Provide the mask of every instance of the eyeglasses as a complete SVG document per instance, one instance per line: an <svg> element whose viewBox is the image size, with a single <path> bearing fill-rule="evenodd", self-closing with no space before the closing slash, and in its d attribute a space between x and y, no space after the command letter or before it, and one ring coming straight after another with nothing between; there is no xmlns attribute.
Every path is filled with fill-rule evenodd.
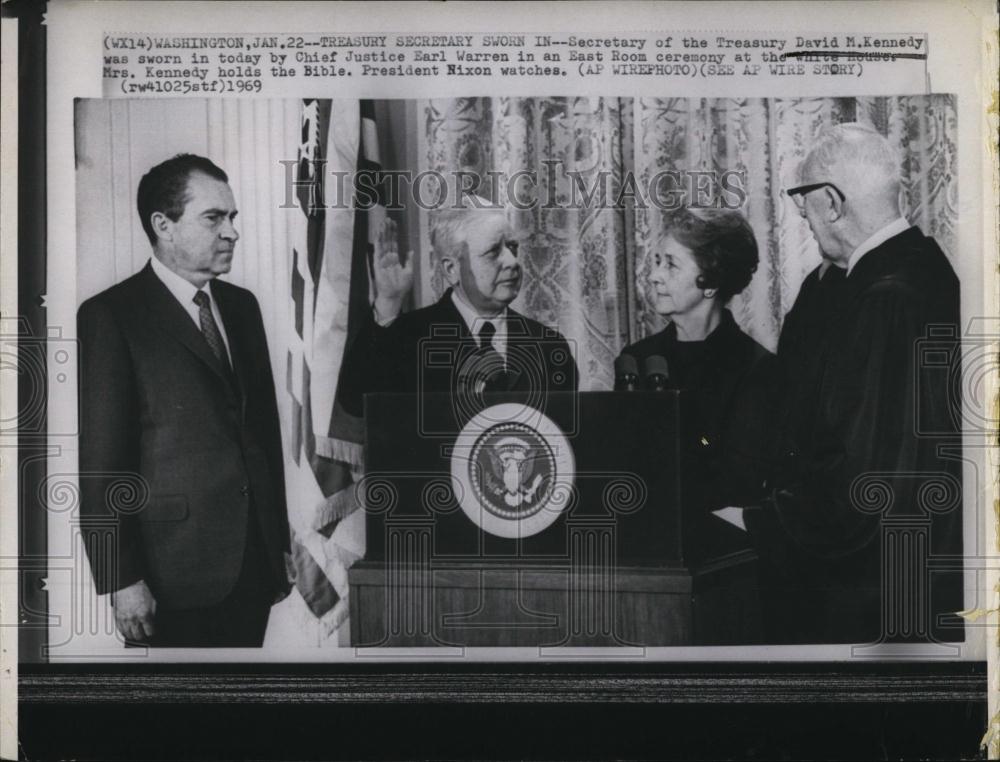
<svg viewBox="0 0 1000 762"><path fill-rule="evenodd" d="M831 188L843 204L847 200L844 194L835 184L828 182L820 182L793 187L786 190L786 194L792 199L801 212L804 207L805 195L816 190L827 187Z"/></svg>

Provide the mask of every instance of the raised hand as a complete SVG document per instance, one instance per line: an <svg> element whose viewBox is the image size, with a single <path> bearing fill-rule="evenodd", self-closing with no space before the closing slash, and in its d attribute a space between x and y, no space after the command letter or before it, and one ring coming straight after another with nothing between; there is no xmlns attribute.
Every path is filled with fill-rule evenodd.
<svg viewBox="0 0 1000 762"><path fill-rule="evenodd" d="M381 226L376 237L370 262L370 269L375 292L375 306L376 314L380 322L388 322L397 317L401 310L403 300L412 287L413 275L412 252L403 260L399 254L397 225L389 216L385 215Z"/></svg>

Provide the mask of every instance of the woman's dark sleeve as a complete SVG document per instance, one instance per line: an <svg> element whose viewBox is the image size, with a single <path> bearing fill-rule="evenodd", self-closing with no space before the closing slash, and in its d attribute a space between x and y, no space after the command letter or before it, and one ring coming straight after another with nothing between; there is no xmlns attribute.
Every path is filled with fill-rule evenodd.
<svg viewBox="0 0 1000 762"><path fill-rule="evenodd" d="M710 496L710 509L714 510L725 506L743 506L759 502L765 496L765 484L771 467L770 458L772 432L769 427L774 418L770 411L770 391L773 387L775 368L775 357L769 353L762 353L754 362L735 390L732 402L723 424L715 484Z"/></svg>

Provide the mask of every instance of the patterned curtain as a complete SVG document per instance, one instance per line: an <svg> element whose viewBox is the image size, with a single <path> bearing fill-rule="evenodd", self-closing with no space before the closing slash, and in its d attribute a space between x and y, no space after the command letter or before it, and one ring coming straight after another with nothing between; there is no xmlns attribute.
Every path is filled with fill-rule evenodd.
<svg viewBox="0 0 1000 762"><path fill-rule="evenodd" d="M513 307L546 325L557 326L573 346L585 389L607 389L613 384L613 359L628 340L633 240L627 216L611 208L569 209L575 171L588 189L602 177L611 177L612 193L631 159L631 102L604 98L562 98L540 99L499 98L428 101L422 105L425 170L474 172L485 178L488 171L499 173L498 188L505 189L509 179L526 172L538 180L532 194L540 201L514 216L525 272L524 287ZM424 222L425 246L429 259L418 300L423 305L437 298L445 288L429 245Z"/></svg>
<svg viewBox="0 0 1000 762"><path fill-rule="evenodd" d="M904 212L911 223L918 225L928 235L933 236L953 261L957 245L956 228L958 203L957 126L956 97L951 95L858 98L855 119L870 125L887 136L903 156L902 177L906 206Z"/></svg>
<svg viewBox="0 0 1000 762"><path fill-rule="evenodd" d="M609 389L613 383L613 359L625 344L661 329L665 323L647 304L648 257L661 242L667 217L662 210L642 204L575 209L545 208L547 199L568 207L575 170L589 189L601 171L610 177L608 191L614 199L631 172L641 188L662 170L741 173L747 201L742 209L755 231L762 260L751 285L729 305L741 327L768 348L775 349L783 318L791 306L803 279L819 262L819 252L807 225L783 191L796 183L796 170L819 131L846 120L868 123L887 136L903 157L904 213L954 257L957 184L956 107L954 95L891 97L782 99L475 98L422 101L418 107L421 170L474 172L485 179L490 171L501 173L500 188L520 171L534 173L538 203L517 215L526 275L524 289L513 307L545 324L557 326L574 344L584 389ZM422 256L416 299L419 306L435 301L445 288L429 245L426 212L421 212Z"/></svg>

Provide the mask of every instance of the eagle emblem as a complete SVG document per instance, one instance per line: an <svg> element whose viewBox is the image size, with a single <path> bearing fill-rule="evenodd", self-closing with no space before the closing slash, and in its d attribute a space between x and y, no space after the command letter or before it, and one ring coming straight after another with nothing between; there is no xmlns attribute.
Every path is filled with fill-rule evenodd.
<svg viewBox="0 0 1000 762"><path fill-rule="evenodd" d="M458 437L452 458L452 477L455 494L461 496L460 503L467 515L485 530L503 537L525 537L540 531L552 523L561 511L573 479L574 460L568 442L562 432L550 419L528 405L505 403L484 410L469 423Z"/></svg>
<svg viewBox="0 0 1000 762"><path fill-rule="evenodd" d="M485 509L505 518L526 517L540 508L546 496L545 486L550 484L554 466L553 455L544 439L535 431L522 424L504 422L486 431L474 448L469 464L471 481Z"/></svg>

